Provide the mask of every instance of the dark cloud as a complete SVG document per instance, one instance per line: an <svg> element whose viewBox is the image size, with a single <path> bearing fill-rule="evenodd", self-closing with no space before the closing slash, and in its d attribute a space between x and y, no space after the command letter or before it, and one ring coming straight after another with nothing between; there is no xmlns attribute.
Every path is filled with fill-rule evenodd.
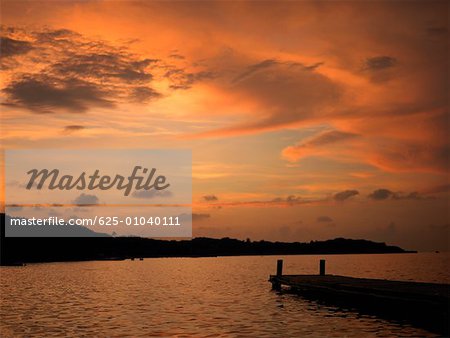
<svg viewBox="0 0 450 338"><path fill-rule="evenodd" d="M170 54L169 57L172 58L182 60L186 58L182 55L175 53L174 54Z"/></svg>
<svg viewBox="0 0 450 338"><path fill-rule="evenodd" d="M199 221L207 219L211 217L211 215L210 214L200 213L193 213L192 216L192 220L195 221Z"/></svg>
<svg viewBox="0 0 450 338"><path fill-rule="evenodd" d="M164 76L169 79L172 83L170 86L171 89L182 89L186 90L192 87L194 83L205 80L209 79L213 79L216 75L212 72L206 71L196 72L198 73L189 72L184 69L176 68L167 71Z"/></svg>
<svg viewBox="0 0 450 338"><path fill-rule="evenodd" d="M358 135L353 133L345 132L337 130L331 130L333 131L328 131L321 134L308 141L303 144L305 146L322 146L343 141L357 137Z"/></svg>
<svg viewBox="0 0 450 338"><path fill-rule="evenodd" d="M324 62L318 62L316 63L308 66L304 65L303 67L305 70L309 70L311 71L316 70L316 69L324 64Z"/></svg>
<svg viewBox="0 0 450 338"><path fill-rule="evenodd" d="M348 199L359 194L360 193L356 190L347 190L337 193L333 196L334 200L339 201L343 201Z"/></svg>
<svg viewBox="0 0 450 338"><path fill-rule="evenodd" d="M159 59L154 59L146 58L146 59L134 61L131 61L130 64L134 67L142 71L143 70L147 67L151 65L157 64L158 63L162 61Z"/></svg>
<svg viewBox="0 0 450 338"><path fill-rule="evenodd" d="M86 194L82 193L81 195L76 198L73 202L74 204L81 205L98 204L99 202L98 196Z"/></svg>
<svg viewBox="0 0 450 338"><path fill-rule="evenodd" d="M305 199L299 196L294 195L290 195L286 197L279 197L269 200L262 200L242 201L238 201L224 202L220 203L220 207L237 206L291 206L311 204L321 202L325 202L329 200L327 198L317 199ZM217 209L219 206L215 205Z"/></svg>
<svg viewBox="0 0 450 338"><path fill-rule="evenodd" d="M153 89L148 87L136 87L132 89L130 96L131 101L139 103L145 103L150 101L154 99L160 98L162 95Z"/></svg>
<svg viewBox="0 0 450 338"><path fill-rule="evenodd" d="M312 156L320 156L321 151L322 147L337 144L357 138L360 135L352 133L336 130L332 130L330 131L326 131L317 135L315 135L311 138L302 141L292 146L287 147L283 150L282 155L287 159L291 161L297 161L303 157Z"/></svg>
<svg viewBox="0 0 450 338"><path fill-rule="evenodd" d="M331 217L327 216L320 216L317 218L317 222L322 222L326 223L333 222L333 219Z"/></svg>
<svg viewBox="0 0 450 338"><path fill-rule="evenodd" d="M384 200L388 199L393 196L394 193L391 191L387 189L377 189L367 196L370 198L374 200Z"/></svg>
<svg viewBox="0 0 450 338"><path fill-rule="evenodd" d="M397 64L397 60L395 58L388 56L375 56L377 57L372 57L365 60L365 69L375 71L381 70L393 67Z"/></svg>
<svg viewBox="0 0 450 338"><path fill-rule="evenodd" d="M78 33L65 29L54 30L28 31L21 29L20 34L28 37L30 42L17 40L10 36L2 37L2 55L14 56L28 52L26 59L8 58L7 69L13 69L22 65L32 64L23 71L14 73L11 81L3 88L6 98L3 104L27 109L37 113L46 113L58 111L73 112L86 112L92 107L113 108L118 102L133 102L144 103L162 96L150 86L153 77L152 70L161 60L148 58L142 59L130 53L126 46L113 46L102 40L89 39ZM3 35L17 34L16 30L2 27Z"/></svg>
<svg viewBox="0 0 450 338"><path fill-rule="evenodd" d="M166 197L170 197L173 195L170 191L166 190L159 191L157 190L152 189L150 190L144 190L134 191L132 194L133 197L141 199L149 199L161 197L166 198Z"/></svg>
<svg viewBox="0 0 450 338"><path fill-rule="evenodd" d="M56 74L75 76L83 78L95 78L104 81L116 81L130 83L144 83L152 80L153 75L146 71L146 67L150 64L148 60L136 61L132 61L126 56L114 51L100 51L96 53L71 55L67 58L53 64L50 71Z"/></svg>
<svg viewBox="0 0 450 338"><path fill-rule="evenodd" d="M204 200L209 202L214 201L218 201L218 197L214 195L207 195L203 196L203 198Z"/></svg>
<svg viewBox="0 0 450 338"><path fill-rule="evenodd" d="M416 191L408 193L397 192L393 194L392 198L398 200L419 200L417 201L426 200L432 200L437 199L433 196L427 196L423 194Z"/></svg>
<svg viewBox="0 0 450 338"><path fill-rule="evenodd" d="M370 199L377 200L377 201L390 199L397 200L427 200L434 199L433 197L429 196L424 196L424 195L417 192L404 193L402 192L394 192L390 190L386 189L382 188L384 189L378 189L374 191L370 194L368 196Z"/></svg>
<svg viewBox="0 0 450 338"><path fill-rule="evenodd" d="M81 37L81 35L71 30L65 29L59 29L55 30L48 30L40 32L35 32L35 34L34 34L36 38L39 42L53 42L56 40L66 39L76 37Z"/></svg>
<svg viewBox="0 0 450 338"><path fill-rule="evenodd" d="M235 78L232 82L237 82L262 69L265 69L275 65L279 62L273 59L267 59L255 64L248 66L247 70L242 73Z"/></svg>
<svg viewBox="0 0 450 338"><path fill-rule="evenodd" d="M290 61L283 62L273 59L267 59L258 63L248 66L246 70L232 80L233 84L240 81L259 71L279 65L286 65L290 67L300 67L304 70L312 71L316 69L323 64L323 62L319 62L312 65L307 66L297 62L288 62Z"/></svg>
<svg viewBox="0 0 450 338"><path fill-rule="evenodd" d="M428 132L434 132L434 138L431 142L413 141L402 141L402 142L391 140L389 146L385 143L376 151L377 161L389 168L398 169L403 171L410 170L414 165L417 169L424 170L437 171L447 173L450 167L450 145L442 143L445 141L440 139L447 131L442 130L442 126L448 126L448 116L441 126L429 130ZM422 128L429 128L425 123ZM431 144L436 141L440 144ZM448 134L444 137L448 140Z"/></svg>
<svg viewBox="0 0 450 338"><path fill-rule="evenodd" d="M33 48L31 43L27 41L16 40L11 38L5 37L0 37L0 57L7 57L24 54L28 52Z"/></svg>
<svg viewBox="0 0 450 338"><path fill-rule="evenodd" d="M285 203L293 205L305 202L300 196L290 195L285 198L280 197L276 198L271 201L273 203Z"/></svg>
<svg viewBox="0 0 450 338"><path fill-rule="evenodd" d="M2 91L9 96L9 104L24 107L36 113L49 113L56 109L61 109L73 113L81 113L87 111L90 106L109 108L115 107L113 102L108 99L109 93L94 84L74 78L57 79L45 76L39 76L29 75L8 84Z"/></svg>
<svg viewBox="0 0 450 338"><path fill-rule="evenodd" d="M307 120L311 118L316 118L331 106L337 104L342 94L342 90L340 86L327 77L314 70L321 64L306 66L299 63L288 61L279 61L272 59L267 59L249 66L231 80L231 87L229 82L221 83L225 89L238 96L258 102L262 109L267 109L265 114L259 114L244 122L231 126L209 132L207 134L219 136L230 134L247 133L269 129L275 129L279 127Z"/></svg>
<svg viewBox="0 0 450 338"><path fill-rule="evenodd" d="M66 134L68 134L85 129L85 127L80 125L67 125L69 126L65 126L63 132Z"/></svg>

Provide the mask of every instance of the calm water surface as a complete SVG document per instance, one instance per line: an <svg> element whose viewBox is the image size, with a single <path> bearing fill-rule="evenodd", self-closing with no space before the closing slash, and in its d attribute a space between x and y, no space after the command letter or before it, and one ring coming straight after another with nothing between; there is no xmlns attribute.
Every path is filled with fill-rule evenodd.
<svg viewBox="0 0 450 338"><path fill-rule="evenodd" d="M251 257L185 258L147 259L143 261L102 261L67 263L35 264L24 267L1 267L0 272L0 337L98 336L103 337L174 336L307 337L361 337L434 336L426 331L411 327L406 324L383 320L375 317L319 304L294 295L275 293L267 281L269 274L274 273L278 256ZM327 261L327 273L361 277L380 278L450 283L449 253L436 254L416 254L388 255L359 255L285 256L284 274L315 274L318 270L318 260L324 257Z"/></svg>

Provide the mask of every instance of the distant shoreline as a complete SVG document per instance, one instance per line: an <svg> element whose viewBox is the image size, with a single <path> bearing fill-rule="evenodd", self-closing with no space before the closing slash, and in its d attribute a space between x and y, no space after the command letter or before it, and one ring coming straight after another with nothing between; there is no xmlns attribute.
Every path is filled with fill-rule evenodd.
<svg viewBox="0 0 450 338"><path fill-rule="evenodd" d="M308 243L292 242L276 242L260 241L250 242L227 238L218 239L208 238L195 238L191 240L171 241L132 237L106 238L61 238L1 237L1 266L19 266L24 264L37 263L65 262L102 261L116 261L149 258L190 258L264 256L350 255L361 254L396 254L417 253L417 251L405 250L395 246L388 246L384 243L378 243L365 240L357 240L340 238L324 241L315 241Z"/></svg>
<svg viewBox="0 0 450 338"><path fill-rule="evenodd" d="M227 237L219 239L202 237L185 240L164 240L136 237L113 237L109 236L89 237L5 237L5 214L1 214L1 222L0 265L21 265L30 263L55 262L123 260L130 259L182 257L218 257L241 256L298 255L368 254L405 253L416 253L416 251L405 250L399 247L362 239L353 239L337 238L323 241L297 242L272 242L263 240L257 241L232 239Z"/></svg>
<svg viewBox="0 0 450 338"><path fill-rule="evenodd" d="M370 253L327 253L305 254L247 254L226 255L222 255L186 256L162 256L140 257L113 257L92 259L76 260L62 260L42 261L4 264L0 265L1 266L21 266L29 264L63 263L91 262L96 261L102 262L107 261L111 261L140 260L140 258L144 259L175 258L213 258L236 257L253 257L257 256L261 257L270 256L300 256L339 255L374 255L397 254L416 254L420 252L416 251L405 251L403 252L392 252Z"/></svg>

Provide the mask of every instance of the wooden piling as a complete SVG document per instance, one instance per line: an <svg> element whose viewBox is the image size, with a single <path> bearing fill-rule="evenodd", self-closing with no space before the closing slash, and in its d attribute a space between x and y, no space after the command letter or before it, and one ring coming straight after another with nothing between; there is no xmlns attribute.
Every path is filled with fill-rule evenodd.
<svg viewBox="0 0 450 338"><path fill-rule="evenodd" d="M277 277L281 278L282 276L283 265L283 261L284 260L281 259L277 260L277 266L276 277ZM272 289L279 291L281 290L281 283L280 283L276 280L275 279L272 283Z"/></svg>
<svg viewBox="0 0 450 338"><path fill-rule="evenodd" d="M278 260L277 261L277 276L282 276L283 265L283 261L284 260L280 259Z"/></svg>
<svg viewBox="0 0 450 338"><path fill-rule="evenodd" d="M322 276L326 275L325 274L325 260L323 259L320 260L320 265L319 274Z"/></svg>

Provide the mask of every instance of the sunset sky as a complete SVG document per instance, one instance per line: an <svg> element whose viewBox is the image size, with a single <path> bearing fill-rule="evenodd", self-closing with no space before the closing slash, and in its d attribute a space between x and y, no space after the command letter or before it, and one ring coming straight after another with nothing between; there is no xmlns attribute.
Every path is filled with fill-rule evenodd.
<svg viewBox="0 0 450 338"><path fill-rule="evenodd" d="M71 1L1 1L1 40L1 143L5 149L47 148L72 149L111 148L174 148L193 149L193 235L292 241L306 241L339 237L371 239L418 250L448 250L449 212L448 17L448 3L427 1L227 2Z"/></svg>

